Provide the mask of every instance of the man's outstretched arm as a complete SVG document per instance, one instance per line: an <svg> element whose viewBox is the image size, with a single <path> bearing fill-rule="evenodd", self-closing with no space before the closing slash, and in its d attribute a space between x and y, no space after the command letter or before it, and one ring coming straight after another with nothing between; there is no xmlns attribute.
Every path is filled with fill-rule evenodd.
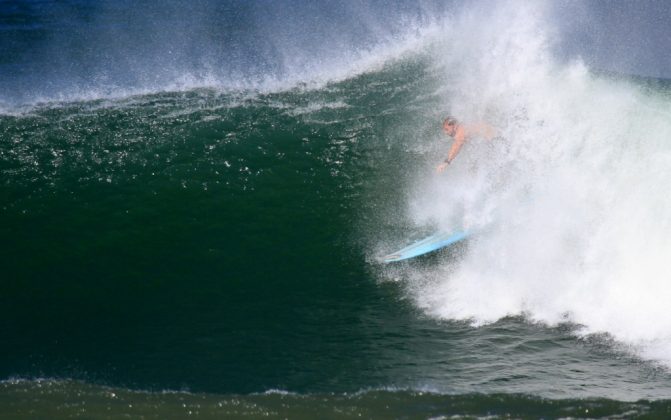
<svg viewBox="0 0 671 420"><path fill-rule="evenodd" d="M452 162L459 152L465 141L465 136L462 130L459 130L455 135L454 140L450 149L448 153L448 157L437 167L438 172L444 171L448 165Z"/></svg>

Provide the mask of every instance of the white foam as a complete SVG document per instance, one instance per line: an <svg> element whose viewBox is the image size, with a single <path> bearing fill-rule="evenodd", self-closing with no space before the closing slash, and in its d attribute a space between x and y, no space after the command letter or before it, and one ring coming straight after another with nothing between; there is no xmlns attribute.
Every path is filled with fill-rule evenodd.
<svg viewBox="0 0 671 420"><path fill-rule="evenodd" d="M552 15L539 3L515 2L484 11L474 8L456 19L435 55L444 74L446 108L466 120L485 119L500 127L505 138L499 145L473 140L442 177L432 176L419 180L408 200L413 222L419 225L431 222L450 227L463 224L479 232L469 244L465 255L456 263L441 266L430 272L408 272L409 289L419 306L435 317L472 320L476 325L519 314L552 325L569 320L584 326L583 333L607 333L639 354L671 365L671 282L669 278L671 255L671 195L667 193L671 170L671 124L669 99L648 93L626 82L593 76L581 62L557 63L552 56Z"/></svg>

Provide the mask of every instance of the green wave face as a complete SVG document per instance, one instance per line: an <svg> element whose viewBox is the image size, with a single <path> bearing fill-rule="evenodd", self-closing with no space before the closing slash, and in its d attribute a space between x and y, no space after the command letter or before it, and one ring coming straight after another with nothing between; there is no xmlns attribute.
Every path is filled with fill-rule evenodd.
<svg viewBox="0 0 671 420"><path fill-rule="evenodd" d="M378 223L378 207L394 202L401 185L386 180L389 170L403 174L404 161L412 162L416 157L397 157L407 143L395 141L412 131L407 115L425 120L409 101L422 91L415 86L423 65L410 63L317 90L294 90L273 94L229 94L206 90L157 94L120 100L44 105L19 115L0 117L2 187L1 220L3 268L2 316L4 333L13 349L1 362L0 375L91 378L143 387L204 389L231 392L260 392L269 388L308 389L357 389L376 361L360 354L370 343L361 337L362 318L380 293L368 273L361 226ZM303 364L324 351L313 363L309 368ZM381 195L371 202L371 190Z"/></svg>

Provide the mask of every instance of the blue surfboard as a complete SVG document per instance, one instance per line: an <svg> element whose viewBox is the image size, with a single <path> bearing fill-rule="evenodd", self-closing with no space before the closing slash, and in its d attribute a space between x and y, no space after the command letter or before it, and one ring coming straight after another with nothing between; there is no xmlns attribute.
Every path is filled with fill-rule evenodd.
<svg viewBox="0 0 671 420"><path fill-rule="evenodd" d="M437 233L414 243L400 250L381 258L383 262L386 263L401 261L419 256L438 250L466 239L470 233L461 231L462 232L450 233Z"/></svg>

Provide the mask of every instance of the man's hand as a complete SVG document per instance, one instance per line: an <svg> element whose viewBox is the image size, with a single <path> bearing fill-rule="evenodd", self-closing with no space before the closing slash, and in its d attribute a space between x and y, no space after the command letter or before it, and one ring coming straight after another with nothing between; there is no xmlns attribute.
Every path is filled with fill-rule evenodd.
<svg viewBox="0 0 671 420"><path fill-rule="evenodd" d="M443 162L437 166L437 171L438 173L442 173L447 167L450 164L447 162Z"/></svg>

